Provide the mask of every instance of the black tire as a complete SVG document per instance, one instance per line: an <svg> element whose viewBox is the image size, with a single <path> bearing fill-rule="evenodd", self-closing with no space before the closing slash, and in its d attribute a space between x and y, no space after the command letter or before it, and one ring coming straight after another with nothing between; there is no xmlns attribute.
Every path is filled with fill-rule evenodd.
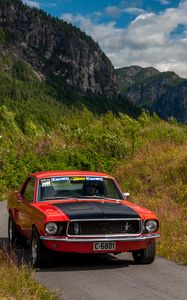
<svg viewBox="0 0 187 300"><path fill-rule="evenodd" d="M154 261L156 254L156 244L154 241L151 245L144 249L132 251L132 255L135 263L138 264L150 264Z"/></svg>
<svg viewBox="0 0 187 300"><path fill-rule="evenodd" d="M51 251L45 247L45 246L40 238L38 233L36 229L34 229L32 233L31 244L30 248L31 256L31 263L32 267L37 268L43 268L51 266L53 262L53 256Z"/></svg>
<svg viewBox="0 0 187 300"><path fill-rule="evenodd" d="M18 248L25 247L27 243L27 239L21 234L17 228L13 218L12 215L9 215L8 224L8 239L9 245L12 249L12 247Z"/></svg>

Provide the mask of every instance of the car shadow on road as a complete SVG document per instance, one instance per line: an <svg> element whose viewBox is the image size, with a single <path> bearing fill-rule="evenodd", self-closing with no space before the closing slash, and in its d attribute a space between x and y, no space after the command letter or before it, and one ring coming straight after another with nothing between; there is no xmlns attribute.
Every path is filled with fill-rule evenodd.
<svg viewBox="0 0 187 300"><path fill-rule="evenodd" d="M123 258L119 255L107 254L86 254L68 253L64 253L60 254L56 252L53 258L53 262L50 268L48 267L34 270L37 272L59 272L63 271L65 272L72 271L106 269L111 269L128 267L133 264L133 261L127 258ZM24 264L30 266L30 252L29 247L25 248L21 248L17 249L17 248L10 249L8 246L8 238L0 238L0 247L18 266Z"/></svg>
<svg viewBox="0 0 187 300"><path fill-rule="evenodd" d="M55 255L54 264L52 268L42 269L38 270L38 272L59 272L64 271L62 272L75 271L81 271L105 269L112 269L128 267L133 264L133 261L126 259L118 258L118 255L106 254L74 254L76 253L68 254L64 253L59 255L59 254Z"/></svg>

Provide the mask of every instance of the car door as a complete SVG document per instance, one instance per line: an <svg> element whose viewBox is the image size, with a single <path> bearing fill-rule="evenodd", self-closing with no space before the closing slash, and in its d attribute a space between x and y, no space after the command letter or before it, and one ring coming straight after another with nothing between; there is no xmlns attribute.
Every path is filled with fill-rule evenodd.
<svg viewBox="0 0 187 300"><path fill-rule="evenodd" d="M18 205L19 209L18 212L19 216L18 217L19 221L19 225L22 232L28 237L30 236L32 222L33 216L33 208L32 204L34 200L35 185L35 181L36 181L34 177L29 177L26 181L21 191L20 196L20 200Z"/></svg>

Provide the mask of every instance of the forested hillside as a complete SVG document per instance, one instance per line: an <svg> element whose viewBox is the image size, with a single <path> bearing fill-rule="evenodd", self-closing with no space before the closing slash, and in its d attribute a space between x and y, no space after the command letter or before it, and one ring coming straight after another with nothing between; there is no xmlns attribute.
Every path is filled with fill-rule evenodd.
<svg viewBox="0 0 187 300"><path fill-rule="evenodd" d="M169 117L173 117L177 119L178 122L187 123L187 79L179 77L176 73L172 72L160 72L152 67L146 68L142 68L138 66L131 66L129 67L121 68L116 70L117 81L118 85L119 92L129 100L133 104L141 108L146 109L153 113L154 112L158 114L162 118L167 120Z"/></svg>

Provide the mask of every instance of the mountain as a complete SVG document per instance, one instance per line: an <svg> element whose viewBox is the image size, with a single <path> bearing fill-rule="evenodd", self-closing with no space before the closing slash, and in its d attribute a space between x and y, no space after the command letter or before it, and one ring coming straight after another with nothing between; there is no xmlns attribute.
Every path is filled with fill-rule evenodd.
<svg viewBox="0 0 187 300"><path fill-rule="evenodd" d="M83 32L70 24L56 18L51 17L41 10L35 8L31 8L25 5L19 0L0 0L0 54L9 55L17 59L21 59L31 66L40 80L50 80L53 75L61 79L71 87L78 91L83 95L104 95L110 98L116 95L117 89L114 69L110 61L101 50L98 44ZM8 41L9 47L6 46Z"/></svg>
<svg viewBox="0 0 187 300"><path fill-rule="evenodd" d="M120 92L122 92L126 90L129 87L142 79L146 79L155 75L159 73L159 71L151 67L149 68L142 68L139 66L129 66L131 67L126 67L117 69L116 72L118 88Z"/></svg>
<svg viewBox="0 0 187 300"><path fill-rule="evenodd" d="M11 110L15 112L19 122L23 123L22 119L26 118L24 114L18 111L18 107L21 109L26 106L25 101L33 100L32 105L40 102L42 108L44 102L52 102L57 100L63 104L80 108L84 105L90 110L100 114L109 111L116 113L123 112L135 117L139 115L142 108L155 112L162 118L166 119L172 116L181 122L187 123L187 80L181 78L172 72L161 73L153 68L143 68L136 66L115 70L110 61L102 51L97 43L90 37L74 26L51 16L41 10L24 5L21 0L0 0L0 104L5 105ZM38 112L34 108L33 118ZM56 106L55 102L51 106Z"/></svg>
<svg viewBox="0 0 187 300"><path fill-rule="evenodd" d="M38 103L40 101L42 106L44 101L58 101L65 105L77 107L80 110L84 104L89 110L99 114L111 111L115 113L122 112L135 116L140 115L140 109L136 108L127 100L125 100L118 96L115 71L110 61L101 49L98 44L94 42L92 38L74 26L57 18L52 17L42 10L24 5L21 0L0 0L0 7L0 104L5 105L11 110L16 111L16 115L21 114L16 107L20 107L21 110L25 105L25 101L34 101ZM51 106L56 106L54 102ZM39 113L35 109L35 114Z"/></svg>
<svg viewBox="0 0 187 300"><path fill-rule="evenodd" d="M170 117L174 117L180 122L187 123L187 79L180 78L178 75L173 72L160 72L152 67L148 68L142 68L138 66L131 66L122 68L116 70L116 73L118 85L118 89L121 95L126 97L131 103L141 108L147 109L152 112L156 112L161 118L166 119Z"/></svg>

